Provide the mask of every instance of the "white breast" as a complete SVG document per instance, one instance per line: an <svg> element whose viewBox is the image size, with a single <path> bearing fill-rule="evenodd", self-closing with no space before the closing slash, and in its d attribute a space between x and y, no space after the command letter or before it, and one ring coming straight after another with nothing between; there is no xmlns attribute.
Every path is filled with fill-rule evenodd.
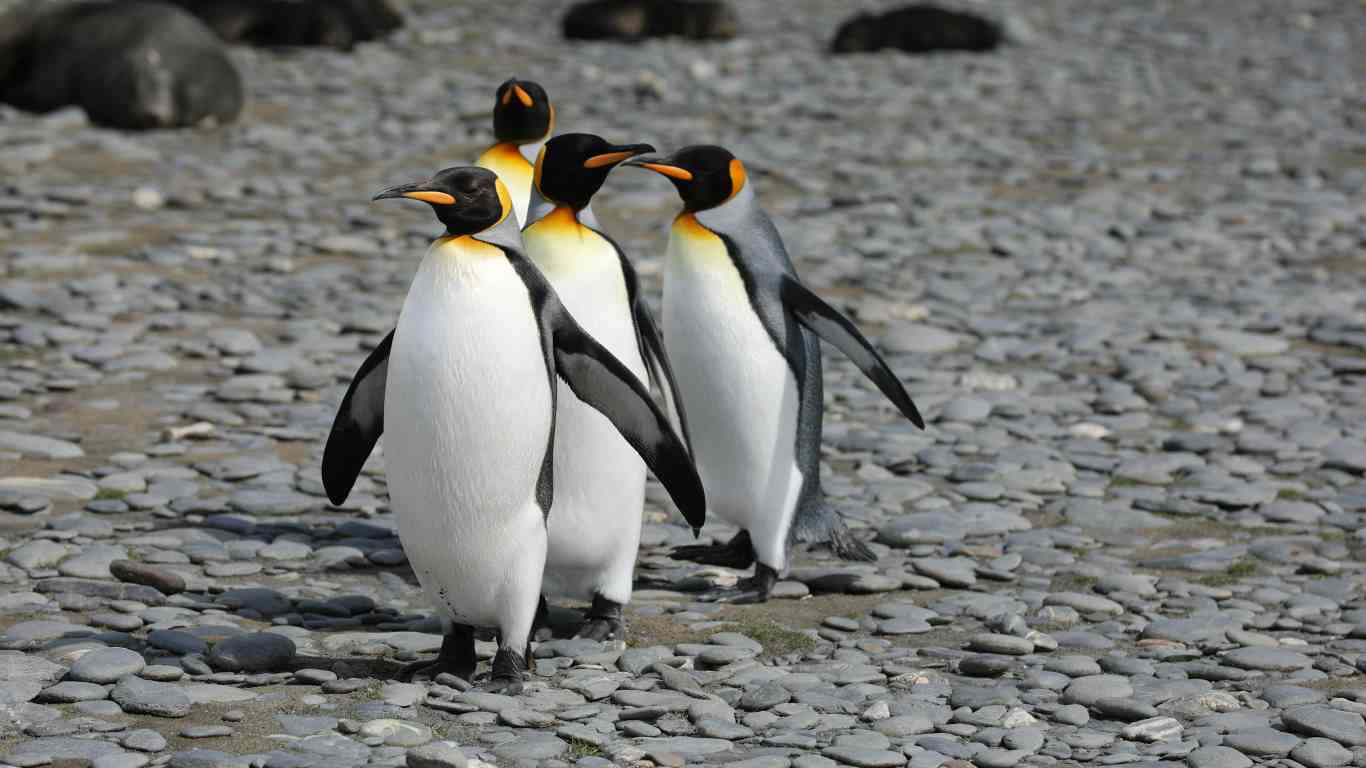
<svg viewBox="0 0 1366 768"><path fill-rule="evenodd" d="M803 478L793 457L799 390L788 365L753 310L741 276L728 255L724 243L685 214L673 228L669 242L663 294L663 334L687 414L698 467L708 497L708 511L749 531L760 560L781 572L786 568L786 540Z"/></svg>
<svg viewBox="0 0 1366 768"><path fill-rule="evenodd" d="M437 240L422 262L404 304L391 350L385 401L385 456L390 495L404 549L428 595L450 617L483 627L498 623L499 604L539 583L544 547L544 525L533 494L548 443L551 412L550 391L539 334L525 286L499 249L464 238Z"/></svg>
<svg viewBox="0 0 1366 768"><path fill-rule="evenodd" d="M639 541L645 479L644 463L605 416L578 399L560 380L555 442L555 497L548 524L549 542L544 590L551 594L589 600L595 592L621 604L629 601L631 578ZM523 234L527 255L540 267L571 314L587 333L606 347L644 382L647 375L637 342L619 257L614 247L595 232L579 225L563 208L530 226Z"/></svg>

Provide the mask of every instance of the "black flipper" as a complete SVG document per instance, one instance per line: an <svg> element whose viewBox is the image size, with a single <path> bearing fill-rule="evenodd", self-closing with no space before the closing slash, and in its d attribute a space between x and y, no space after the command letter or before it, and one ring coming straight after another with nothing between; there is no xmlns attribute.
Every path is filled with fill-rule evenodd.
<svg viewBox="0 0 1366 768"><path fill-rule="evenodd" d="M665 403L666 413L677 417L677 427L686 445L691 453L691 440L683 405L659 329L639 289L637 276L632 266L618 247L624 280L633 317L639 347L646 364L651 383L661 394Z"/></svg>
<svg viewBox="0 0 1366 768"><path fill-rule="evenodd" d="M699 529L705 521L705 494L688 449L674 432L667 417L651 399L648 392L631 371L583 330L560 305L553 327L555 369L577 397L607 417L660 481L693 529Z"/></svg>
<svg viewBox="0 0 1366 768"><path fill-rule="evenodd" d="M394 334L392 330L370 354L357 371L340 405L325 446L321 472L324 487L331 502L339 506L346 500L365 462L383 431L385 389L387 378L387 365Z"/></svg>
<svg viewBox="0 0 1366 768"><path fill-rule="evenodd" d="M647 389L627 367L581 328L561 302L543 273L516 247L499 244L526 286L536 311L551 375L562 378L578 398L607 417L660 481L696 534L705 522L705 493L688 448L673 430L667 417L652 400ZM545 509L550 509L550 498L547 492ZM543 471L543 482L549 476Z"/></svg>
<svg viewBox="0 0 1366 768"><path fill-rule="evenodd" d="M898 409L919 428L924 429L924 421L902 384L873 346L846 317L791 277L784 277L780 289L782 304L798 321L849 357Z"/></svg>

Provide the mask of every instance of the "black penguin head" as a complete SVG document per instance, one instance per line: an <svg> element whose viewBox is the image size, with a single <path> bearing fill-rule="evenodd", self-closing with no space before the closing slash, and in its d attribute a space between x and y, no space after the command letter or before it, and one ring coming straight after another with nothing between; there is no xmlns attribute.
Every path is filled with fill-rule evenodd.
<svg viewBox="0 0 1366 768"><path fill-rule="evenodd" d="M447 226L447 234L452 236L469 235L484 231L500 223L512 210L511 196L493 171L476 167L454 167L442 170L426 181L392 187L377 194L373 199L402 198L414 199L430 204L441 222Z"/></svg>
<svg viewBox="0 0 1366 768"><path fill-rule="evenodd" d="M631 159L623 164L644 168L665 176L671 180L677 189L687 211L692 212L714 208L728 201L741 191L747 182L747 175L741 162L726 149L713 145L694 145L682 149L668 157L640 157Z"/></svg>
<svg viewBox="0 0 1366 768"><path fill-rule="evenodd" d="M649 144L613 145L597 135L582 133L570 133L557 136L549 140L541 150L535 164L534 183L542 196L552 202L567 205L577 210L587 206L596 192L601 188L611 170L622 162L638 155L655 151Z"/></svg>
<svg viewBox="0 0 1366 768"><path fill-rule="evenodd" d="M493 115L495 137L500 142L523 144L542 140L551 133L554 123L554 109L544 89L538 83L510 78L497 89Z"/></svg>

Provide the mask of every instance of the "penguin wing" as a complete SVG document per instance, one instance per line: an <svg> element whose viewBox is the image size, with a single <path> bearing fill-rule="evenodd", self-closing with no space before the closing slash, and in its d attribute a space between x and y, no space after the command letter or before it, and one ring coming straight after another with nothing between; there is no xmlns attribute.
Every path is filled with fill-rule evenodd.
<svg viewBox="0 0 1366 768"><path fill-rule="evenodd" d="M383 431L385 391L387 376L387 367L394 331L390 331L357 370L340 405L325 446L321 470L324 487L331 502L336 505L342 504L349 494L365 462Z"/></svg>
<svg viewBox="0 0 1366 768"><path fill-rule="evenodd" d="M688 522L696 530L704 524L706 504L704 491L688 448L674 432L667 417L651 399L647 390L627 367L582 329L558 300L545 302L541 310L548 315L553 336L553 353L556 371L578 398L607 417L660 481Z"/></svg>
<svg viewBox="0 0 1366 768"><path fill-rule="evenodd" d="M837 348L854 362L860 369L903 414L919 428L924 429L923 419L899 380L876 350L848 318L817 296L791 276L783 276L779 290L782 304L800 323Z"/></svg>
<svg viewBox="0 0 1366 768"><path fill-rule="evenodd" d="M691 450L691 440L682 400L678 393L675 377L658 327L640 291L636 274L629 261L618 246L617 250L620 260L626 289L636 331L638 344L646 363L651 385L658 389L663 397L667 413L677 416L676 425L687 447Z"/></svg>

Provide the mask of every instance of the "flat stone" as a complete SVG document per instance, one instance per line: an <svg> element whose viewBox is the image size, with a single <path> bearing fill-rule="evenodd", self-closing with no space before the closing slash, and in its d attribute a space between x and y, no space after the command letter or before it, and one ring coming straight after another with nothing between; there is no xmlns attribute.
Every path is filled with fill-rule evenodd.
<svg viewBox="0 0 1366 768"><path fill-rule="evenodd" d="M405 756L406 768L467 768L468 760L458 745L449 741L438 741L409 749Z"/></svg>
<svg viewBox="0 0 1366 768"><path fill-rule="evenodd" d="M1214 746L1195 749L1187 755L1186 762L1189 768L1251 768L1252 760L1240 752L1230 747L1224 746Z"/></svg>
<svg viewBox="0 0 1366 768"><path fill-rule="evenodd" d="M130 675L120 680L111 693L111 698L130 714L143 714L175 718L189 714L192 704L190 696L174 684L153 682Z"/></svg>
<svg viewBox="0 0 1366 768"><path fill-rule="evenodd" d="M1221 663L1243 669L1266 671L1287 672L1312 667L1312 659L1302 654L1285 648L1243 647L1228 652L1221 657Z"/></svg>
<svg viewBox="0 0 1366 768"><path fill-rule="evenodd" d="M1133 696L1133 689L1128 679L1117 675L1103 674L1078 678L1072 681L1064 691L1060 699L1065 703L1074 703L1089 707L1094 705L1101 698L1125 698Z"/></svg>
<svg viewBox="0 0 1366 768"><path fill-rule="evenodd" d="M18 452L28 456L47 459L72 459L84 456L84 452L77 444L62 440L43 436L0 430L0 449Z"/></svg>
<svg viewBox="0 0 1366 768"><path fill-rule="evenodd" d="M1294 735L1266 727L1260 727L1231 732L1224 737L1224 745L1247 755L1260 756L1286 756L1300 743L1300 739Z"/></svg>
<svg viewBox="0 0 1366 768"><path fill-rule="evenodd" d="M135 675L142 671L146 664L141 654L126 648L111 647L91 651L81 656L73 665L68 673L69 679L90 683L112 683L131 675Z"/></svg>
<svg viewBox="0 0 1366 768"><path fill-rule="evenodd" d="M1352 762L1354 757L1353 752L1334 741L1326 738L1315 737L1306 739L1291 751L1290 758L1310 768L1337 768Z"/></svg>
<svg viewBox="0 0 1366 768"><path fill-rule="evenodd" d="M822 755L842 763L860 768L893 768L907 764L907 758L902 753L881 749L873 749L851 746L832 746L821 751Z"/></svg>
<svg viewBox="0 0 1366 768"><path fill-rule="evenodd" d="M166 595L178 594L186 589L186 580L177 573L156 566L124 559L116 559L109 564L109 572L120 581L148 586L153 588Z"/></svg>
<svg viewBox="0 0 1366 768"><path fill-rule="evenodd" d="M211 649L207 658L208 663L215 669L224 671L249 673L275 671L288 665L296 653L296 647L293 641L283 635L270 632L260 632L234 636L215 644Z"/></svg>
<svg viewBox="0 0 1366 768"><path fill-rule="evenodd" d="M1282 722L1287 730L1303 735L1324 737L1348 746L1366 746L1366 722L1361 715L1354 712L1348 712L1324 705L1309 705L1285 711L1281 715Z"/></svg>

